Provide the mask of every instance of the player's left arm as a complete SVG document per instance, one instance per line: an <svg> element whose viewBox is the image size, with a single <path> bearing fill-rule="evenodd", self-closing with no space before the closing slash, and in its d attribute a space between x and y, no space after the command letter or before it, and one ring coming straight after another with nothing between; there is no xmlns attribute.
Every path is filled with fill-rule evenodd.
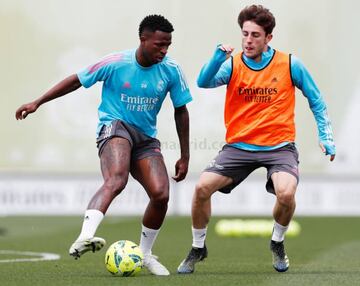
<svg viewBox="0 0 360 286"><path fill-rule="evenodd" d="M299 59L291 55L291 69L292 79L296 87L300 89L309 102L309 106L315 118L317 124L319 140L319 144L321 149L325 155L330 155L330 161L333 161L335 158L336 151L332 128L331 122L327 112L327 108L324 100L316 84L308 71Z"/></svg>
<svg viewBox="0 0 360 286"><path fill-rule="evenodd" d="M186 105L184 105L179 107L175 108L174 116L175 118L176 128L180 144L181 154L180 159L176 162L175 167L175 176L171 177L178 182L182 180L186 177L188 171L188 167L190 155L189 146L189 114Z"/></svg>
<svg viewBox="0 0 360 286"><path fill-rule="evenodd" d="M176 62L171 62L171 81L169 89L172 102L175 110L174 115L176 126L176 128L180 144L181 151L181 155L180 159L176 162L175 167L175 174L172 178L178 182L182 180L186 177L188 171L188 167L190 155L189 146L189 114L187 109L186 104L192 101L192 97L184 74L181 68Z"/></svg>

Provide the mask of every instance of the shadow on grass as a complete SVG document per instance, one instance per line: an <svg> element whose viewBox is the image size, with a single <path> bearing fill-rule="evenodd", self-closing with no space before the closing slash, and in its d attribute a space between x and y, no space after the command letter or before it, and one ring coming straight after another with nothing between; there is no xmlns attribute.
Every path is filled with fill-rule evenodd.
<svg viewBox="0 0 360 286"><path fill-rule="evenodd" d="M0 236L5 236L7 233L7 229L5 228L0 228Z"/></svg>

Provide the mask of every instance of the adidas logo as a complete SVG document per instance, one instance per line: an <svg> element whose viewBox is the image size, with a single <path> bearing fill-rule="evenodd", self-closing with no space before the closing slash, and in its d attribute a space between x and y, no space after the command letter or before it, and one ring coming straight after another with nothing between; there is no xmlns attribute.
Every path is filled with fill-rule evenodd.
<svg viewBox="0 0 360 286"><path fill-rule="evenodd" d="M147 236L145 232L142 232L142 234L146 239Z"/></svg>
<svg viewBox="0 0 360 286"><path fill-rule="evenodd" d="M273 83L277 83L278 81L276 77L275 77L270 81Z"/></svg>

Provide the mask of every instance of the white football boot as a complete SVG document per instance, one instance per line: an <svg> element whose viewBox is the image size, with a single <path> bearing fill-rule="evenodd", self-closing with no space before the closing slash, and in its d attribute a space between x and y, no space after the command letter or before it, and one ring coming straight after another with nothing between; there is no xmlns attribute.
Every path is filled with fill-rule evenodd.
<svg viewBox="0 0 360 286"><path fill-rule="evenodd" d="M163 266L157 259L159 258L157 256L150 254L149 255L145 255L144 258L143 263L144 261L144 265L152 274L160 276L166 276L170 275L170 272L165 268L167 267Z"/></svg>
<svg viewBox="0 0 360 286"><path fill-rule="evenodd" d="M84 239L86 240L75 241L71 246L69 250L69 255L73 256L76 259L80 258L80 256L89 251L96 252L94 251L99 251L106 243L106 242L103 238L97 237L92 237L94 238Z"/></svg>

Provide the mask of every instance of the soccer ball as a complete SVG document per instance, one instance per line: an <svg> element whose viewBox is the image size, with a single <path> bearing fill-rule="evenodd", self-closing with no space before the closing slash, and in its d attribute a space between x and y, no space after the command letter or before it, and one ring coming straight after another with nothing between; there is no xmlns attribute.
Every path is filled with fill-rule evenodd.
<svg viewBox="0 0 360 286"><path fill-rule="evenodd" d="M131 241L127 240L121 240L112 244L108 249L105 256L105 264L108 271L114 275L123 276L134 276L142 270L143 264L143 254L141 250L138 245Z"/></svg>

